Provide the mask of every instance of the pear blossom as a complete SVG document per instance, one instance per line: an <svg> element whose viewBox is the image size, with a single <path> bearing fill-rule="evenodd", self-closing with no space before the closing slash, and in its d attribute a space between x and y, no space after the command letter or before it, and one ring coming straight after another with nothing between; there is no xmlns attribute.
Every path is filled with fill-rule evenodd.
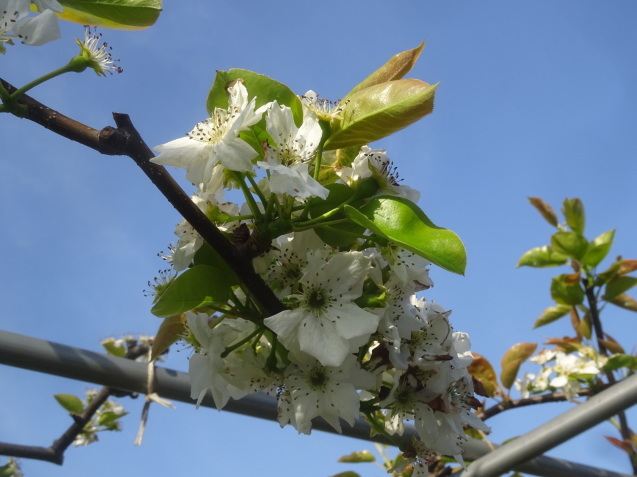
<svg viewBox="0 0 637 477"><path fill-rule="evenodd" d="M322 250L307 254L307 266L303 275L298 282L302 292L298 295L299 304L297 308L283 311L264 320L265 325L276 333L281 343L290 351L300 350L314 357L325 366L340 366L348 354L357 351L357 347L365 343L378 326L379 317L357 306L353 301L361 296L364 279L370 267L369 260L360 252L341 252L328 256Z"/></svg>
<svg viewBox="0 0 637 477"><path fill-rule="evenodd" d="M106 73L110 74L123 72L122 68L117 65L118 60L114 59L111 54L111 49L106 42L101 42L102 34L97 34L95 30L87 26L85 30L84 40L75 39L80 47L80 55L87 60L87 66L93 69L98 76L106 76Z"/></svg>
<svg viewBox="0 0 637 477"><path fill-rule="evenodd" d="M257 156L257 152L247 143L240 138L239 133L246 130L261 119L265 106L255 111L255 97L248 101L248 93L241 81L236 81L228 88L229 98L229 104L228 109L217 108L212 112L211 117L199 123L184 138L180 138L154 148L159 154L150 161L162 165L170 165L186 169L186 179L195 185L208 183L212 176L212 169L218 163L228 170L246 172L252 171L252 160Z"/></svg>
<svg viewBox="0 0 637 477"><path fill-rule="evenodd" d="M20 40L22 43L33 46L38 46L60 38L60 31L57 17L52 9L44 9L36 16L28 17L30 10L30 0L0 0L0 53L5 53L6 49L3 43L13 44L13 39Z"/></svg>
<svg viewBox="0 0 637 477"><path fill-rule="evenodd" d="M325 199L329 192L308 173L308 165L314 158L322 136L322 131L317 119L314 115L306 115L300 128L295 125L291 109L274 101L266 115L266 130L275 143L270 145L266 149L266 160L257 162L258 167L271 171L271 176L269 180L269 188L271 192L306 199L310 197L320 197Z"/></svg>

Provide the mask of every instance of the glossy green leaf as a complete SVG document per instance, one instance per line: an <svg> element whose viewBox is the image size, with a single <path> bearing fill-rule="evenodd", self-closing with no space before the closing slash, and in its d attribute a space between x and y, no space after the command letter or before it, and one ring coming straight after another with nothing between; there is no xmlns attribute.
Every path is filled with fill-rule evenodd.
<svg viewBox="0 0 637 477"><path fill-rule="evenodd" d="M151 356L151 360L154 360L165 352L168 348L182 337L185 331L184 319L184 315L178 315L165 318L156 333L152 343Z"/></svg>
<svg viewBox="0 0 637 477"><path fill-rule="evenodd" d="M248 91L248 99L256 98L256 109L272 101L276 100L279 105L285 105L291 108L296 125L300 126L302 122L303 114L301 102L297 95L285 85L267 76L243 69L231 69L228 71L217 71L214 81L209 93L206 104L207 110L210 115L215 108L228 109L228 100L227 87L234 81L241 80Z"/></svg>
<svg viewBox="0 0 637 477"><path fill-rule="evenodd" d="M637 277L625 276L616 277L607 283L604 294L604 299L608 300L612 299L621 294L627 291L637 285Z"/></svg>
<svg viewBox="0 0 637 477"><path fill-rule="evenodd" d="M579 198L575 198L573 199L565 199L563 204L562 211L571 230L580 235L584 235L585 225L585 216L583 204Z"/></svg>
<svg viewBox="0 0 637 477"><path fill-rule="evenodd" d="M581 260L585 255L589 246L588 242L584 236L574 232L566 232L560 231L552 235L551 240L551 247L557 252L576 260Z"/></svg>
<svg viewBox="0 0 637 477"><path fill-rule="evenodd" d="M364 463L375 462L375 457L370 451L364 450L362 451L354 452L350 454L343 456L338 459L338 462L345 463Z"/></svg>
<svg viewBox="0 0 637 477"><path fill-rule="evenodd" d="M467 368L468 373L480 382L489 396L493 398L499 386L498 385L496 374L493 367L487 359L477 353L473 352L473 360Z"/></svg>
<svg viewBox="0 0 637 477"><path fill-rule="evenodd" d="M537 247L526 252L520 259L516 267L526 266L538 268L550 267L563 265L568 262L568 258L552 249L550 246L543 246L541 247Z"/></svg>
<svg viewBox="0 0 637 477"><path fill-rule="evenodd" d="M59 404L65 409L70 412L77 414L81 414L84 409L84 404L77 396L69 394L57 394L53 396Z"/></svg>
<svg viewBox="0 0 637 477"><path fill-rule="evenodd" d="M610 250L614 238L615 230L611 230L600 235L591 242L583 259L583 262L590 267L595 267L606 257Z"/></svg>
<svg viewBox="0 0 637 477"><path fill-rule="evenodd" d="M464 274L466 263L466 254L464 246L459 237L452 231L436 226L417 205L406 199L395 196L378 196L373 198L359 210L349 206L345 206L345 213L351 220L368 229L376 235L389 240L406 249L453 273Z"/></svg>
<svg viewBox="0 0 637 477"><path fill-rule="evenodd" d="M553 278L551 284L551 296L558 304L567 305L577 305L583 302L585 293L579 282L571 283L570 279L571 275L562 274Z"/></svg>
<svg viewBox="0 0 637 477"><path fill-rule="evenodd" d="M210 303L224 303L228 300L231 289L226 276L220 269L206 265L199 265L191 268L177 277L161 296L151 310L153 314L159 317L168 317L178 315Z"/></svg>
<svg viewBox="0 0 637 477"><path fill-rule="evenodd" d="M611 299L607 299L607 301L617 306L628 310L637 312L637 301L629 295L623 293L618 295Z"/></svg>
<svg viewBox="0 0 637 477"><path fill-rule="evenodd" d="M220 270L226 284L226 286L230 287L240 284L239 280L232 268L227 263L210 244L204 242L194 255L193 262L193 266L195 267L199 265L207 265Z"/></svg>
<svg viewBox="0 0 637 477"><path fill-rule="evenodd" d="M155 23L162 9L162 0L58 0L65 10L58 16L65 20L81 24L106 28L126 30L134 30L146 28Z"/></svg>
<svg viewBox="0 0 637 477"><path fill-rule="evenodd" d="M557 228L558 222L558 218L552 207L548 203L544 202L541 198L537 197L529 197L528 199L530 202L540 213L549 224Z"/></svg>
<svg viewBox="0 0 637 477"><path fill-rule="evenodd" d="M519 371L520 366L534 353L537 347L537 343L519 343L514 345L508 350L506 352L502 359L501 366L502 370L500 376L500 380L502 384L506 389L510 389L514 382Z"/></svg>
<svg viewBox="0 0 637 477"><path fill-rule="evenodd" d="M332 134L325 143L325 150L335 149L366 144L373 142L388 136L406 127L432 112L434 103L434 97L437 84L433 86L416 79L400 79L379 84L369 87L352 94L344 105L339 118L335 118L332 122Z"/></svg>
<svg viewBox="0 0 637 477"><path fill-rule="evenodd" d="M537 328L543 326L556 320L564 316L569 313L571 307L570 305L558 304L558 305L545 309L540 317L536 319L533 328Z"/></svg>
<svg viewBox="0 0 637 477"><path fill-rule="evenodd" d="M342 99L341 103L344 104L351 95L365 88L386 82L403 78L413 67L424 48L424 41L418 47L396 54L382 66L375 71L356 86Z"/></svg>

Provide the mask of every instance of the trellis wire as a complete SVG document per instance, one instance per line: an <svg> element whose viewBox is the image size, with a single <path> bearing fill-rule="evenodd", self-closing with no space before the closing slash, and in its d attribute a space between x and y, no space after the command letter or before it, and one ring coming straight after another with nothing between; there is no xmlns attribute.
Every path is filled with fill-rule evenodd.
<svg viewBox="0 0 637 477"><path fill-rule="evenodd" d="M539 455L615 414L618 410L626 408L637 403L637 374L595 396L542 426L494 451L484 442L471 440L466 444L464 456L467 460L475 461L461 477L487 477L500 475L503 471L514 470L545 477L631 477L624 474ZM0 330L0 364L7 365L144 394L146 390L147 370L146 364L48 341ZM186 373L157 366L155 373L155 390L159 396L171 400L194 404L190 396L190 384ZM237 401L230 400L224 410L263 419L276 420L276 399L263 394L256 394ZM364 440L386 443L380 436L369 437L369 425L360 418L353 427L343 425L343 435ZM327 423L319 419L314 422L314 429L336 433ZM208 394L201 405L215 408L212 398ZM413 427L407 429L405 437L409 438L414 431Z"/></svg>

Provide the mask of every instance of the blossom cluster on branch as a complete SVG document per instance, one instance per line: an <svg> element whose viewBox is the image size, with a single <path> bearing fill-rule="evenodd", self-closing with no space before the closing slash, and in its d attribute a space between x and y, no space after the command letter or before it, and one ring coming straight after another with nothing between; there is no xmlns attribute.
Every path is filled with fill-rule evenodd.
<svg viewBox="0 0 637 477"><path fill-rule="evenodd" d="M192 396L199 404L210 390L218 408L252 393L265 392L278 398L278 419L281 425L291 424L301 433L310 434L313 418L321 417L340 433L342 421L350 425L363 414L376 432L397 443L421 476L427 474L427 463L437 454L454 456L460 461L466 425L488 433L489 429L475 414L474 383L466 368L472 361L468 334L452 330L447 309L415 294L434 285L428 272L431 264L463 274L466 259L463 244L453 232L435 225L416 204L420 193L401 183L385 150L373 149L368 145L412 123L432 111L434 87L418 80L402 79L422 51L422 46L395 56L337 103L321 100L312 90L299 97L279 82L243 69L218 72L206 104L211 117L197 124L187 136L156 147L155 163L180 167L197 190L192 200L231 241L281 302L281 312L270 314L240 281L215 250L185 220L176 226L177 242L166 257L173 269L155 281L153 313L164 318L155 342L159 351L181 337L195 348L190 361ZM414 423L419 440L407 443L399 442L407 420ZM235 189L243 193L243 203L238 203Z"/></svg>

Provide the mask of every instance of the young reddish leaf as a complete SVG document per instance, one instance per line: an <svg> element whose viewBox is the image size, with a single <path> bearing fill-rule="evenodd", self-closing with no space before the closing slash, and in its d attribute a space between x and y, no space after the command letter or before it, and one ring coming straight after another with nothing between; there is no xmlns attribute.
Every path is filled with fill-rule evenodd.
<svg viewBox="0 0 637 477"><path fill-rule="evenodd" d="M544 344L554 345L560 348L567 353L576 351L581 348L580 344L581 344L582 337L576 337L572 338L568 337L564 337L562 338L552 338L547 340Z"/></svg>
<svg viewBox="0 0 637 477"><path fill-rule="evenodd" d="M373 142L388 136L410 125L433 111L434 97L437 85L430 85L416 79L400 79L379 84L360 90L349 97L340 114L340 118L335 118L331 124L333 132L324 145L324 150L329 150L361 145Z"/></svg>
<svg viewBox="0 0 637 477"><path fill-rule="evenodd" d="M585 216L583 204L579 198L575 198L573 199L565 199L563 204L562 211L571 230L579 235L583 235L585 227Z"/></svg>
<svg viewBox="0 0 637 477"><path fill-rule="evenodd" d="M585 237L574 232L566 232L560 231L552 235L551 240L551 244L554 250L575 260L581 260L585 255L588 249L589 244Z"/></svg>
<svg viewBox="0 0 637 477"><path fill-rule="evenodd" d="M556 228L558 224L558 218L552 207L548 203L544 202L541 198L537 197L528 197L528 199L533 206L537 209L548 223Z"/></svg>
<svg viewBox="0 0 637 477"><path fill-rule="evenodd" d="M174 343L180 339L185 330L184 322L185 320L185 315L181 314L174 316L168 317L163 320L157 332L152 344L151 356L151 360L155 360L159 356Z"/></svg>
<svg viewBox="0 0 637 477"><path fill-rule="evenodd" d="M614 354L623 354L626 352L621 345L611 336L607 333L604 333L605 339L601 340L606 348Z"/></svg>
<svg viewBox="0 0 637 477"><path fill-rule="evenodd" d="M473 361L467 368L470 375L480 381L489 397L493 397L498 389L498 384L496 374L493 367L487 359L478 353L473 352Z"/></svg>
<svg viewBox="0 0 637 477"><path fill-rule="evenodd" d="M571 310L571 306L567 305L559 304L558 305L545 309L540 317L536 319L533 328L537 328L543 326L556 320L566 315Z"/></svg>
<svg viewBox="0 0 637 477"><path fill-rule="evenodd" d="M526 252L520 259L516 267L526 266L538 268L550 267L563 265L568 262L568 257L557 252L548 246L543 246L541 247L537 247Z"/></svg>
<svg viewBox="0 0 637 477"><path fill-rule="evenodd" d="M348 455L343 456L338 459L338 462L347 463L358 463L375 462L376 459L372 453L366 450L355 452Z"/></svg>
<svg viewBox="0 0 637 477"><path fill-rule="evenodd" d="M604 233L599 236L592 241L583 259L583 262L590 267L595 267L607 256L613 241L615 230L611 230Z"/></svg>
<svg viewBox="0 0 637 477"><path fill-rule="evenodd" d="M634 451L632 447L632 443L617 439L613 437L608 436L604 436L611 444L617 447L630 455L634 455Z"/></svg>
<svg viewBox="0 0 637 477"><path fill-rule="evenodd" d="M512 346L503 356L501 364L502 370L500 376L500 380L502 384L506 389L510 389L514 382L518 373L521 364L529 358L535 351L537 347L537 343L519 343Z"/></svg>
<svg viewBox="0 0 637 477"><path fill-rule="evenodd" d="M365 88L389 81L400 79L404 77L413 67L424 48L424 41L418 47L396 54L382 66L371 74L355 87L341 100L341 104L344 104L349 96Z"/></svg>
<svg viewBox="0 0 637 477"><path fill-rule="evenodd" d="M615 305L625 309L637 312L637 301L630 296L624 293L618 295L611 299L607 300L609 302Z"/></svg>
<svg viewBox="0 0 637 477"><path fill-rule="evenodd" d="M70 412L77 414L81 414L84 409L84 405L80 399L77 396L69 394L57 394L53 396L59 404L65 409Z"/></svg>
<svg viewBox="0 0 637 477"><path fill-rule="evenodd" d="M576 334L581 338L580 327L580 325L581 321L578 313L576 307L571 307L570 312L571 324Z"/></svg>
<svg viewBox="0 0 637 477"><path fill-rule="evenodd" d="M580 335L587 339L591 339L592 335L592 321L589 309L587 310L579 323L579 335Z"/></svg>
<svg viewBox="0 0 637 477"><path fill-rule="evenodd" d="M619 269L616 274L622 276L637 270L637 260L633 259L624 259L626 260L621 260L621 264Z"/></svg>
<svg viewBox="0 0 637 477"><path fill-rule="evenodd" d="M567 305L577 305L583 302L585 292L578 282L573 283L572 274L567 275L563 274L553 278L551 284L551 296L558 304Z"/></svg>
<svg viewBox="0 0 637 477"><path fill-rule="evenodd" d="M618 276L613 279L607 283L605 290L604 297L602 297L606 300L610 300L627 291L637 285L637 277L625 276Z"/></svg>

